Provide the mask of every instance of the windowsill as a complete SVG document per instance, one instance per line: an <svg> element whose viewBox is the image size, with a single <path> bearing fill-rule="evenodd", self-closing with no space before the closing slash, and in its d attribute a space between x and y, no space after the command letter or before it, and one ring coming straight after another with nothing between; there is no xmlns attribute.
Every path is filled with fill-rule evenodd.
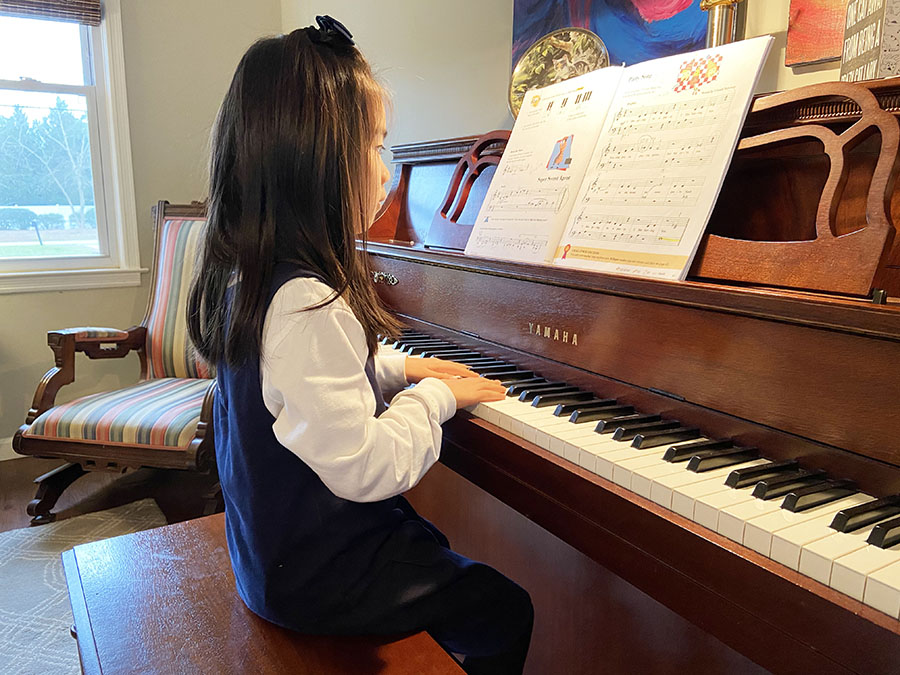
<svg viewBox="0 0 900 675"><path fill-rule="evenodd" d="M141 274L149 270L142 268L126 269L113 268L109 269L87 269L0 273L0 294L49 291L76 290L139 286L141 282Z"/></svg>

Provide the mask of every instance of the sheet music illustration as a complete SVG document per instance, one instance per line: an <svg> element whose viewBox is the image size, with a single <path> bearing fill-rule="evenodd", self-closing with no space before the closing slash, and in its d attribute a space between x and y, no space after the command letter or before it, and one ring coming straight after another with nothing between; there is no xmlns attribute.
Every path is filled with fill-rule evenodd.
<svg viewBox="0 0 900 675"><path fill-rule="evenodd" d="M481 208L466 248L467 254L535 262L550 262L591 157L607 111L622 72L622 68L606 68L528 93Z"/></svg>

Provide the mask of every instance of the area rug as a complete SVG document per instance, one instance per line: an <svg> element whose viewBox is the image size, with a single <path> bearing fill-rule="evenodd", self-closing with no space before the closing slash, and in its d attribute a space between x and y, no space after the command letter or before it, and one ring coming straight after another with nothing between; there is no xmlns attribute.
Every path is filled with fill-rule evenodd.
<svg viewBox="0 0 900 675"><path fill-rule="evenodd" d="M76 643L69 631L72 624L71 610L60 558L61 553L77 545L165 525L165 518L153 499L145 499L112 509L83 515L41 526L15 530L0 533L0 674L11 675L79 674L80 669Z"/></svg>

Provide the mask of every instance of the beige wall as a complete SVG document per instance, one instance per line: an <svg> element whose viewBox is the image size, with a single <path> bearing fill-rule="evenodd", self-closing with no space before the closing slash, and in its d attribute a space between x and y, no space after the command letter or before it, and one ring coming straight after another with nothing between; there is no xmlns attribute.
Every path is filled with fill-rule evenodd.
<svg viewBox="0 0 900 675"><path fill-rule="evenodd" d="M510 49L512 38L512 0L380 0L374 3L355 0L281 0L284 31L313 24L315 14L328 14L345 23L380 78L392 92L394 103L393 119L388 137L388 145L430 139L469 135L511 126L505 95L510 69Z"/></svg>
<svg viewBox="0 0 900 675"><path fill-rule="evenodd" d="M142 264L149 267L152 253L150 206L161 198L182 202L204 195L206 145L209 127L238 58L256 37L311 24L316 13L328 13L345 22L394 96L394 116L389 144L474 134L511 125L505 97L508 76L512 25L512 0L381 0L369 3L356 0L149 0L122 0L128 97ZM0 310L6 319L0 325L0 440L13 435L30 403L36 382L51 363L44 333L54 328L88 324L127 327L140 319L146 302L146 282L139 288L0 295ZM792 87L838 77L836 65L790 70L783 66L789 0L748 0L747 35L774 33L777 43L759 85L761 91ZM110 388L133 382L137 372L136 357L120 362L93 362L79 356L76 384L63 390L63 399L99 388ZM0 446L0 459L10 453Z"/></svg>
<svg viewBox="0 0 900 675"><path fill-rule="evenodd" d="M205 190L206 147L209 128L237 61L250 43L260 36L280 32L281 10L278 0L121 0L127 89L142 267L149 267L152 257L150 207L160 198L176 202L202 198ZM0 323L0 439L9 438L23 421L38 380L52 364L52 354L46 344L46 331L85 324L126 328L141 319L148 294L146 274L142 286L137 288L0 295L0 312L5 319ZM92 361L78 355L75 384L62 389L60 401L101 388L114 388L135 382L138 370L136 355L117 361ZM8 444L0 447L0 459L12 456Z"/></svg>
<svg viewBox="0 0 900 675"><path fill-rule="evenodd" d="M476 134L495 128L509 128L513 122L508 112L505 95L510 71L510 49L512 33L512 0L455 0L451 2L412 0L384 0L364 4L356 0L281 0L284 31L313 24L315 14L327 13L346 23L363 51L394 94L394 120L388 139L389 144ZM770 91L837 79L839 67L836 63L793 69L783 67L790 0L747 0L747 37L771 33L777 40L760 80L758 91Z"/></svg>
<svg viewBox="0 0 900 675"><path fill-rule="evenodd" d="M787 28L790 0L745 0L748 4L746 31L747 37L770 34L776 38L766 66L761 76L758 88L759 92L782 90L825 81L835 80L839 78L839 62L832 62L813 66L805 66L792 69L784 66Z"/></svg>

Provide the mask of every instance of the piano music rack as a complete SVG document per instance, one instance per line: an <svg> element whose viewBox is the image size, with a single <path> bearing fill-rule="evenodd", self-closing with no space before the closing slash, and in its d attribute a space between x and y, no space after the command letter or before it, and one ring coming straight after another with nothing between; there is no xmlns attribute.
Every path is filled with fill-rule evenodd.
<svg viewBox="0 0 900 675"><path fill-rule="evenodd" d="M900 238L897 233L900 203L894 192L900 164L900 128L895 115L900 114L900 78L869 83L824 83L755 98L721 193L689 275L691 279L869 297L877 291L900 296ZM404 241L412 245L461 252L508 135L506 131L494 131L481 136L393 147L397 168L394 185L368 237L374 240ZM448 188L440 204L426 206L405 190L413 172L432 174ZM446 162L451 157L459 160L448 178Z"/></svg>

